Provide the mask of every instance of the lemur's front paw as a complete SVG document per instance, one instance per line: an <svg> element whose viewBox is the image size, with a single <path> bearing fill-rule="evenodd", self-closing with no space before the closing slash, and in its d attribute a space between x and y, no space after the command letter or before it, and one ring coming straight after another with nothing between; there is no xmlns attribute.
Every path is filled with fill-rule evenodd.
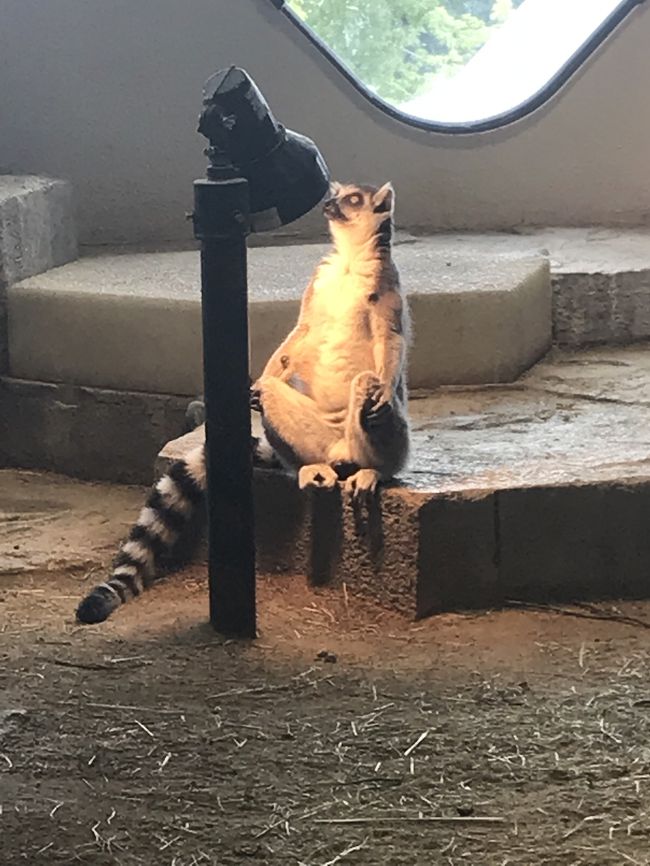
<svg viewBox="0 0 650 866"><path fill-rule="evenodd" d="M338 480L338 476L335 470L327 464L313 464L301 467L298 476L298 485L301 490L310 489L331 490L336 487Z"/></svg>

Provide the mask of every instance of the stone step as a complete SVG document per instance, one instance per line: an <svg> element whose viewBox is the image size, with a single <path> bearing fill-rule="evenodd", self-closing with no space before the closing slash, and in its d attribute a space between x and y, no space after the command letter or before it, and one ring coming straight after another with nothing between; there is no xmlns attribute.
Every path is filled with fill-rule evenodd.
<svg viewBox="0 0 650 866"><path fill-rule="evenodd" d="M202 392L199 262L197 251L175 251L159 253L131 252L96 254L16 284L8 290L9 338L9 375L15 379L61 382L98 388L193 396ZM494 253L487 248L457 250L431 239L411 239L396 246L396 256L410 299L415 324L415 340L410 359L410 381L415 388L429 388L442 384L511 381L543 355L551 343L551 292L547 261L531 248ZM295 323L301 294L317 262L330 248L320 244L250 249L250 314L252 374L258 375L268 357Z"/></svg>
<svg viewBox="0 0 650 866"><path fill-rule="evenodd" d="M623 344L650 338L650 229L646 227L614 229L601 227L583 228L557 228L524 230L516 235L504 233L481 235L473 234L438 236L436 243L449 242L457 252L489 250L494 253L520 253L532 249L548 252L553 286L553 340L561 346L574 347L603 344Z"/></svg>
<svg viewBox="0 0 650 866"><path fill-rule="evenodd" d="M430 237L401 236L395 252L414 311L415 341L411 357L411 382L415 387L512 381L541 355L552 339L567 347L650 339L650 229L581 229L551 228L515 234L443 234ZM200 328L198 256L196 251L143 252L125 250L95 251L76 262L15 284L7 290L9 358L4 360L4 372L18 379L62 382L100 388L193 396L201 391ZM299 296L326 247L319 244L255 248L250 251L251 361L254 376L295 320ZM40 258L23 276L74 255L69 242L63 259ZM552 288L552 308L549 288L539 254L549 257ZM2 302L0 297L0 351L2 347ZM53 181L57 195L70 195ZM22 276L16 271L8 283Z"/></svg>
<svg viewBox="0 0 650 866"><path fill-rule="evenodd" d="M415 448L411 466L396 485L384 488L374 506L362 513L341 500L340 492L300 494L293 480L277 472L256 471L255 487L259 569L302 572L314 583L337 583L415 618L443 610L489 607L511 599L536 602L650 595L650 347L553 353L514 385L470 389L447 389L411 402ZM161 451L156 468L158 473L203 438L201 429L170 443Z"/></svg>

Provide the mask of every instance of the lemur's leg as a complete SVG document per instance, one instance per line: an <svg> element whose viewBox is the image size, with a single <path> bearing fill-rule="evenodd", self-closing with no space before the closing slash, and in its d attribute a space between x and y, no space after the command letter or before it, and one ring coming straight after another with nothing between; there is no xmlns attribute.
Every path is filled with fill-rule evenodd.
<svg viewBox="0 0 650 866"><path fill-rule="evenodd" d="M251 446L253 454L253 462L255 466L271 468L281 468L282 464L273 451L264 433L260 436L251 436ZM203 396L201 395L189 403L185 414L185 418L186 432L191 432L205 423L205 405Z"/></svg>
<svg viewBox="0 0 650 866"><path fill-rule="evenodd" d="M332 446L342 436L342 425L325 418L313 400L279 379L270 377L258 382L256 386L258 401L262 414L262 423L271 447L284 463L298 470L299 487L331 488L336 484L338 477L336 472L328 463L328 455Z"/></svg>
<svg viewBox="0 0 650 866"><path fill-rule="evenodd" d="M400 400L395 396L388 402L384 402L381 382L372 371L359 373L352 381L343 439L333 447L329 457L356 465L358 471L350 475L345 484L346 491L357 496L373 493L379 481L391 478L406 463L409 447L409 428L405 412Z"/></svg>

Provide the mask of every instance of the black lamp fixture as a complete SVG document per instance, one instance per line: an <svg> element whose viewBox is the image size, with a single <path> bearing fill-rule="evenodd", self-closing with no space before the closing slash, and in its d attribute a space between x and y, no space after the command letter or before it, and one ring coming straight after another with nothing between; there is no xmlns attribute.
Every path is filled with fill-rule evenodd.
<svg viewBox="0 0 650 866"><path fill-rule="evenodd" d="M198 130L209 140L207 178L194 182L194 235L201 243L201 272L209 557L210 619L217 632L240 637L256 636L254 515L253 511L247 282L246 238L249 233L275 229L300 218L321 201L329 187L329 170L312 140L284 128L273 115L257 86L244 70L232 66L213 75L204 85L203 104Z"/></svg>

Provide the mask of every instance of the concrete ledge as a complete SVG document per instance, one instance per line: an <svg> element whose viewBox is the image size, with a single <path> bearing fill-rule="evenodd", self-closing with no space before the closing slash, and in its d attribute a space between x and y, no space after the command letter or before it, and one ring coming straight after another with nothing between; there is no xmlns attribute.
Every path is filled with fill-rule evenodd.
<svg viewBox="0 0 650 866"><path fill-rule="evenodd" d="M153 459L164 442L183 431L186 400L169 396L102 390L76 386L0 378L0 466L51 469L81 478L148 484L151 480Z"/></svg>
<svg viewBox="0 0 650 866"><path fill-rule="evenodd" d="M650 454L645 479L619 477L603 483L540 485L509 489L462 490L441 492L385 487L371 510L360 512L342 500L340 492L301 494L293 479L274 471L255 469L255 496L258 566L262 572L304 573L313 585L347 585L350 591L370 598L384 606L416 619L437 612L498 606L511 599L539 602L649 596L647 578L650 568ZM186 443L181 439L165 447L157 463L157 475L186 450Z"/></svg>
<svg viewBox="0 0 650 866"><path fill-rule="evenodd" d="M507 261L497 257L477 257L472 263L478 279L466 283L472 276L466 270L458 280L459 262L452 260L445 267L449 286L437 281L437 275L431 276L437 291L427 294L414 293L410 297L415 335L410 361L410 383L415 388L429 389L440 386L500 383L513 381L543 356L551 346L551 295L547 288L548 264L529 259Z"/></svg>
<svg viewBox="0 0 650 866"><path fill-rule="evenodd" d="M201 311L198 301L181 298L169 298L162 301L148 297L117 296L69 291L47 293L27 285L8 289L9 349L9 374L16 379L69 383L100 389L194 396L202 391L201 340Z"/></svg>
<svg viewBox="0 0 650 866"><path fill-rule="evenodd" d="M135 253L87 258L15 285L8 290L10 375L16 378L71 382L96 387L194 396L202 390L198 255L194 251L156 254ZM475 253L470 255L440 250L424 240L398 246L396 256L412 303L416 337L411 356L410 379L416 389L445 384L512 381L548 349L551 339L551 292L547 261L536 255ZM269 356L296 321L300 296L314 267L328 247L302 246L251 249L250 253L250 317L252 374L257 376Z"/></svg>
<svg viewBox="0 0 650 866"><path fill-rule="evenodd" d="M415 618L437 611L495 606L509 599L543 601L650 595L650 439L650 347L554 354L512 386L453 391L411 402L415 454L399 485L384 488L369 511L357 511L336 492L301 494L292 478L257 469L255 478L259 565L262 570L304 572L313 584L345 582L350 589ZM165 445L156 464L157 474L204 438L202 428Z"/></svg>

